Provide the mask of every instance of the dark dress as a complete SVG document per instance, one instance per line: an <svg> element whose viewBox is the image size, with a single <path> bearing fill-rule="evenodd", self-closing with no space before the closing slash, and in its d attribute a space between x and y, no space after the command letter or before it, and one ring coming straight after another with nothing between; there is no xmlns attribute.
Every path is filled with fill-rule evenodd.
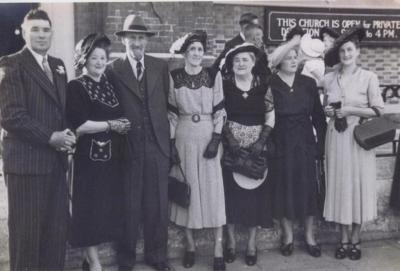
<svg viewBox="0 0 400 271"><path fill-rule="evenodd" d="M242 147L248 147L257 140L260 132L265 122L265 114L273 114L273 108L272 95L268 88L266 82L261 82L259 78L255 79L252 87L247 93L247 98L244 97L245 93L235 86L233 76L227 76L223 81L223 86L225 98L225 106L227 113L227 124L233 135ZM223 172L226 206L227 224L240 224L249 227L258 226L267 227L272 227L272 215L270 190L268 182L264 181L261 185L254 189L245 189L238 185L229 169L223 167ZM266 155L265 151L262 155Z"/></svg>
<svg viewBox="0 0 400 271"><path fill-rule="evenodd" d="M271 161L269 175L272 186L273 194L273 216L279 219L283 218L292 219L303 219L308 216L318 214L317 201L316 159L323 154L324 144L324 140L326 129L326 121L319 97L317 88L314 80L308 77L296 73L292 89L275 73L272 78L270 83L274 101L276 119L272 137L275 147L275 152ZM317 142L313 132L314 126L317 136Z"/></svg>
<svg viewBox="0 0 400 271"><path fill-rule="evenodd" d="M83 135L78 138L74 159L74 178L72 208L72 222L70 242L73 247L83 247L97 245L101 243L116 240L120 227L120 201L122 192L123 152L125 139L123 135L111 131ZM95 121L103 121L116 119L122 117L122 111L113 85L103 76L100 82L96 82L89 77L84 75L68 83L66 112L67 118L74 130L88 120Z"/></svg>
<svg viewBox="0 0 400 271"><path fill-rule="evenodd" d="M395 209L400 211L400 145L399 143L397 151L397 155L395 164L393 180L390 198L390 206Z"/></svg>

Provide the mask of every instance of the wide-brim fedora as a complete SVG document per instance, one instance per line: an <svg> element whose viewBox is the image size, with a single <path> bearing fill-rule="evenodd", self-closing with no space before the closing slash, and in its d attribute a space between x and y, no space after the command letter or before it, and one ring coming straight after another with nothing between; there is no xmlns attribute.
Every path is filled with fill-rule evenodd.
<svg viewBox="0 0 400 271"><path fill-rule="evenodd" d="M152 36L155 35L155 32L149 31L145 24L144 25L144 20L139 15L131 14L126 17L126 18L123 25L123 29L122 30L115 33L115 35L119 36L123 36L126 34L133 33L144 34L148 36Z"/></svg>
<svg viewBox="0 0 400 271"><path fill-rule="evenodd" d="M324 60L326 65L331 67L339 63L340 61L339 54L339 50L341 46L345 43L354 39L356 39L360 41L365 37L366 33L366 32L365 28L361 25L357 25L357 26L351 28L347 30L336 39L332 48L328 50L326 54L325 55Z"/></svg>

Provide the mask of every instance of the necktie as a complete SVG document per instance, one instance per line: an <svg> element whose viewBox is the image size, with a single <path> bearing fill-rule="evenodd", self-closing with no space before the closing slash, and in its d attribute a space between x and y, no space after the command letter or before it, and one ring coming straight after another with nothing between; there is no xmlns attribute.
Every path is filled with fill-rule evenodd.
<svg viewBox="0 0 400 271"><path fill-rule="evenodd" d="M139 61L137 61L136 70L137 68L136 72L137 70L137 79L140 80L141 80L142 70L142 63Z"/></svg>
<svg viewBox="0 0 400 271"><path fill-rule="evenodd" d="M47 59L48 58L43 58L42 64L43 68L44 71L49 80L53 83L53 75L48 62Z"/></svg>

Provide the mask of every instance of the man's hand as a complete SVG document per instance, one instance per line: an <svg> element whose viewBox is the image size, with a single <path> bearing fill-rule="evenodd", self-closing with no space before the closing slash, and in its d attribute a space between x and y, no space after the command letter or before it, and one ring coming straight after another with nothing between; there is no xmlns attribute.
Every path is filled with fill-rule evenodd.
<svg viewBox="0 0 400 271"><path fill-rule="evenodd" d="M49 143L49 144L57 150L62 151L72 151L73 146L76 144L76 138L74 134L71 130L67 129L63 130L65 131L59 131L53 132L50 138Z"/></svg>

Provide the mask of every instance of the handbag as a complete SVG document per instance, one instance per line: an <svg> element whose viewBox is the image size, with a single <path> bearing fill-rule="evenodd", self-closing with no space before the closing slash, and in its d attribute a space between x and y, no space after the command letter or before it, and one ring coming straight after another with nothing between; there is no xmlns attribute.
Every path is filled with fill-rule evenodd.
<svg viewBox="0 0 400 271"><path fill-rule="evenodd" d="M228 150L224 152L222 162L224 166L232 172L236 172L253 179L258 180L264 177L265 171L267 170L268 166L267 158L262 154L256 157L254 157L250 154L250 150L243 148L236 154L234 154Z"/></svg>
<svg viewBox="0 0 400 271"><path fill-rule="evenodd" d="M180 162L178 165L184 180L184 182L180 181L176 178L171 176L168 177L168 194L169 200L184 208L186 208L190 206L191 189L188 183L185 175L183 171Z"/></svg>
<svg viewBox="0 0 400 271"><path fill-rule="evenodd" d="M355 140L360 146L366 150L369 150L376 147L393 141L396 133L396 124L392 121L382 116L379 116L379 113L377 113L378 117L367 121L360 124L355 127L353 132ZM363 118L359 121L362 122Z"/></svg>

